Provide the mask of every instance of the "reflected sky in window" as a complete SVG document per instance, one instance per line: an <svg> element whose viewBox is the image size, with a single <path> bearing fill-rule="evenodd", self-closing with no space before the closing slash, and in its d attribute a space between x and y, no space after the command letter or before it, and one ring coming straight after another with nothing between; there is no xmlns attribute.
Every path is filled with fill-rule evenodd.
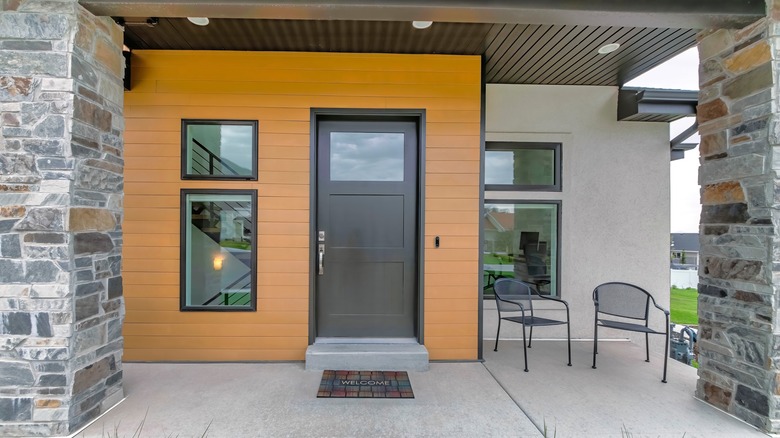
<svg viewBox="0 0 780 438"><path fill-rule="evenodd" d="M485 158L485 184L512 184L514 176L514 159L512 151L486 151Z"/></svg>
<svg viewBox="0 0 780 438"><path fill-rule="evenodd" d="M330 174L332 181L404 181L404 133L364 133L332 132L330 136Z"/></svg>
<svg viewBox="0 0 780 438"><path fill-rule="evenodd" d="M222 157L230 162L236 164L234 168L232 163L231 165L234 169L239 170L241 174L251 174L251 167L253 141L252 140L253 128L250 126L241 126L221 125L221 151Z"/></svg>
<svg viewBox="0 0 780 438"><path fill-rule="evenodd" d="M485 154L485 184L524 185L555 185L555 152L551 149L541 149L519 148L511 150L487 150Z"/></svg>

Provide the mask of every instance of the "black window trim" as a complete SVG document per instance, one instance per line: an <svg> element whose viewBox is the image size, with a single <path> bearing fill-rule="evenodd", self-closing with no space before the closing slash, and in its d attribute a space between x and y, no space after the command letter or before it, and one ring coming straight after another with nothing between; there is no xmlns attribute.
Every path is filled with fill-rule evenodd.
<svg viewBox="0 0 780 438"><path fill-rule="evenodd" d="M257 263L258 245L257 230L258 190L254 189L181 189L180 202L180 311L242 312L257 311ZM250 260L250 306L236 307L195 306L186 304L186 287L187 283L186 270L187 247L186 243L187 215L187 197L191 194L236 195L249 195L251 199L252 238Z"/></svg>
<svg viewBox="0 0 780 438"><path fill-rule="evenodd" d="M219 181L228 180L247 181L258 181L258 134L259 124L257 120L219 119L181 119L181 180L204 180ZM216 125L252 126L252 140L251 175L239 175L235 176L215 175L205 175L191 174L187 173L188 150L187 147L187 126L191 124Z"/></svg>
<svg viewBox="0 0 780 438"><path fill-rule="evenodd" d="M485 153L492 151L510 151L520 149L532 149L553 150L554 154L554 183L551 185L525 185L503 184L485 184L484 191L537 191L562 192L562 143L558 142L533 142L511 141L485 141Z"/></svg>
<svg viewBox="0 0 780 438"><path fill-rule="evenodd" d="M557 205L556 224L557 233L556 248L555 270L556 280L556 293L555 298L561 298L561 251L560 253L562 240L561 236L562 232L561 228L562 220L562 200L537 200L515 199L485 199L482 206L482 214L483 220L482 227L484 230L484 213L485 205L490 204L532 204L553 205ZM483 295L483 300L495 300L493 293L489 295ZM480 268L484 275L484 263ZM480 244L480 251L485 251ZM535 299L543 299L538 297L532 297Z"/></svg>

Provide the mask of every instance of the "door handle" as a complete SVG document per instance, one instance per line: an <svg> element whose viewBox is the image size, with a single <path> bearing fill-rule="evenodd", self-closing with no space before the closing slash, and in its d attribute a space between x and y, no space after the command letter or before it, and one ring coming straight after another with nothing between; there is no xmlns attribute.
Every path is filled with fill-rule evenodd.
<svg viewBox="0 0 780 438"><path fill-rule="evenodd" d="M318 246L318 275L324 275L324 262L325 250L325 246L322 242Z"/></svg>

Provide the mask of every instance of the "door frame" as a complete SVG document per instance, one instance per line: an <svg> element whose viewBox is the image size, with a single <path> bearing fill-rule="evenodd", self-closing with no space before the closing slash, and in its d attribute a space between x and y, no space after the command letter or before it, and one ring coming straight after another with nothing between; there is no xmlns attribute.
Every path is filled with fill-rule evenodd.
<svg viewBox="0 0 780 438"><path fill-rule="evenodd" d="M317 337L316 288L316 252L317 218L318 176L317 172L318 158L318 122L324 120L355 121L367 120L376 121L414 121L417 125L417 210L416 250L417 264L417 305L415 322L416 338L419 344L424 344L424 261L425 187L425 139L426 113L424 109L373 109L311 108L310 115L310 186L309 273L309 345L313 345Z"/></svg>

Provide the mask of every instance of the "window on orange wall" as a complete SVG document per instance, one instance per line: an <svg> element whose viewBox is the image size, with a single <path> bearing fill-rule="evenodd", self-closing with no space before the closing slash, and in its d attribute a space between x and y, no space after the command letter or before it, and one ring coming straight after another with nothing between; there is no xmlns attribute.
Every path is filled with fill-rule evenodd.
<svg viewBox="0 0 780 438"><path fill-rule="evenodd" d="M257 210L256 206L257 190L220 190L182 189L181 194L181 208L182 214L181 227L180 310L239 311L256 311L256 283L257 243L256 234Z"/></svg>
<svg viewBox="0 0 780 438"><path fill-rule="evenodd" d="M181 133L182 179L221 180L257 180L257 135L258 121L228 120L182 120Z"/></svg>

